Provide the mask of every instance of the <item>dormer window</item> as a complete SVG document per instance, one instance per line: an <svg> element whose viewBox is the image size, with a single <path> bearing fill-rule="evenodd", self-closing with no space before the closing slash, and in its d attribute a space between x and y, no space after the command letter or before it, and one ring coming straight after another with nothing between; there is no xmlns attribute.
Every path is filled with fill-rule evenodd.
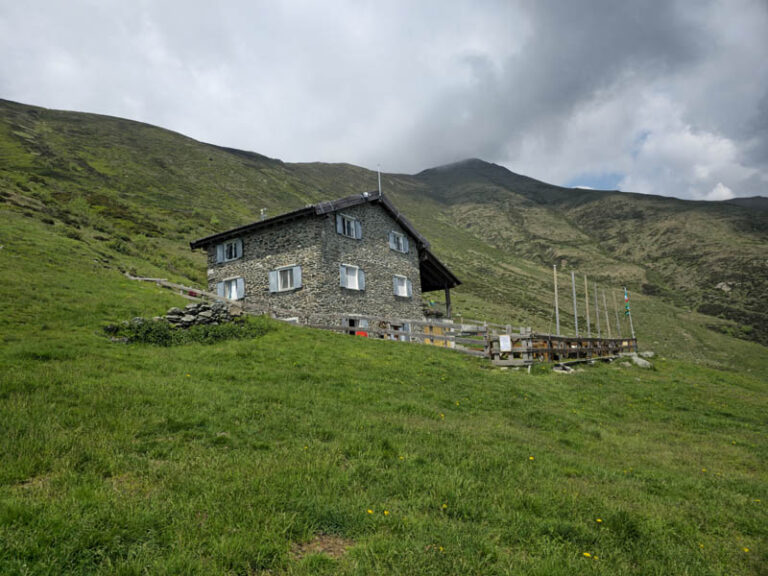
<svg viewBox="0 0 768 576"><path fill-rule="evenodd" d="M350 238L357 239L362 239L362 234L361 225L359 220L350 216L342 214L336 214L336 225L337 233Z"/></svg>
<svg viewBox="0 0 768 576"><path fill-rule="evenodd" d="M236 238L225 242L216 246L216 259L217 263L232 261L242 257L243 249L242 239Z"/></svg>
<svg viewBox="0 0 768 576"><path fill-rule="evenodd" d="M408 237L401 233L392 230L389 234L389 243L390 249L403 253L408 253L409 249L409 244Z"/></svg>

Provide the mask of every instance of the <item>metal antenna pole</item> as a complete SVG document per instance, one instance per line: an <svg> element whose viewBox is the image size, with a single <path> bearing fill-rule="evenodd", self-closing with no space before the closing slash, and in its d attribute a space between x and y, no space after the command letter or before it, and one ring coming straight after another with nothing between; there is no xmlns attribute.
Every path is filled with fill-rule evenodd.
<svg viewBox="0 0 768 576"><path fill-rule="evenodd" d="M377 165L378 183L378 189L379 195L380 197L382 193L381 180L380 165Z"/></svg>
<svg viewBox="0 0 768 576"><path fill-rule="evenodd" d="M585 295L586 318L587 326L588 338L591 338L591 330L590 317L589 304L588 287L588 283L587 276L585 273L584 277Z"/></svg>
<svg viewBox="0 0 768 576"><path fill-rule="evenodd" d="M556 265L553 265L554 285L555 305L556 327L556 333L559 337L560 333L560 322L559 318L558 297L557 274L557 269Z"/></svg>
<svg viewBox="0 0 768 576"><path fill-rule="evenodd" d="M571 274L572 280L572 286L573 300L574 314L575 330L575 334L578 338L579 334L578 317L577 304L575 282L575 274L573 270Z"/></svg>

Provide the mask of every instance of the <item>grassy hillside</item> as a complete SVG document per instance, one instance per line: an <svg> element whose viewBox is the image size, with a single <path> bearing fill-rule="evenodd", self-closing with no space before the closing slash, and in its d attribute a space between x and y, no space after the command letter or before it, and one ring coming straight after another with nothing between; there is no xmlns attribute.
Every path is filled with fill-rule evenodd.
<svg viewBox="0 0 768 576"><path fill-rule="evenodd" d="M133 266L157 275L163 271L131 251L115 251L90 226L41 221L35 208L0 210L0 432L0 574L541 574L764 574L768 561L768 452L766 423L768 362L763 347L714 335L742 364L740 372L656 357L652 372L615 363L564 376L537 369L534 374L494 369L484 362L448 350L343 336L276 324L260 339L168 348L112 343L100 329L107 322L160 312L183 301L154 286L128 281L118 269ZM696 355L696 340L714 334L703 327L685 349Z"/></svg>
<svg viewBox="0 0 768 576"><path fill-rule="evenodd" d="M476 159L411 175L383 174L384 190L432 242L434 250L465 283L455 293L455 310L461 315L554 331L550 265L559 264L563 329L572 330L569 277L572 269L579 276L579 303L584 327L583 273L606 288L609 307L624 283L632 291L636 327L642 341L658 343L665 354L690 358L687 334L709 330L766 343L767 265L763 254L768 243L768 211L731 204L694 203L659 197L557 188ZM212 146L151 126L110 117L53 111L0 100L0 207L46 223L60 236L75 239L99 253L104 265L148 275L156 272L190 283L204 283L203 257L187 250L191 239L258 219L262 207L272 215L313 202L375 188L376 174L350 165L288 164L253 153ZM725 340L714 334L702 335L697 359L719 363ZM681 319L675 325L665 322L671 314Z"/></svg>

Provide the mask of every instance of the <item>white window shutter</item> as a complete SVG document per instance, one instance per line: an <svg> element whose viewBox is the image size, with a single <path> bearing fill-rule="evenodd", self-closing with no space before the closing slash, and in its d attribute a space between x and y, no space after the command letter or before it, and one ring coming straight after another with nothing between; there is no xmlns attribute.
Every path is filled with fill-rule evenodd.
<svg viewBox="0 0 768 576"><path fill-rule="evenodd" d="M338 234L344 234L344 230L343 219L341 215L342 214L337 213L336 216L336 230Z"/></svg>
<svg viewBox="0 0 768 576"><path fill-rule="evenodd" d="M407 236L404 236L403 239L403 251L406 253L410 252L409 251L409 241Z"/></svg>
<svg viewBox="0 0 768 576"><path fill-rule="evenodd" d="M236 283L236 291L237 289L236 299L243 299L244 297L244 279L242 278L237 278Z"/></svg>
<svg viewBox="0 0 768 576"><path fill-rule="evenodd" d="M346 287L346 268L344 265L340 265L340 286L342 287Z"/></svg>
<svg viewBox="0 0 768 576"><path fill-rule="evenodd" d="M358 289L361 290L365 290L365 274L363 270L362 269L358 269Z"/></svg>
<svg viewBox="0 0 768 576"><path fill-rule="evenodd" d="M221 297L225 297L225 284L222 280L222 282L218 282L216 285L217 289L217 295Z"/></svg>
<svg viewBox="0 0 768 576"><path fill-rule="evenodd" d="M216 262L219 263L223 262L225 258L225 248L224 244L218 244L216 247Z"/></svg>
<svg viewBox="0 0 768 576"><path fill-rule="evenodd" d="M396 249L395 238L395 234L392 230L389 233L389 247L394 250Z"/></svg>
<svg viewBox="0 0 768 576"><path fill-rule="evenodd" d="M397 276L393 276L393 291L394 295L398 295L398 280Z"/></svg>
<svg viewBox="0 0 768 576"><path fill-rule="evenodd" d="M236 238L236 258L241 258L243 254L243 244L242 239L238 238L237 240Z"/></svg>
<svg viewBox="0 0 768 576"><path fill-rule="evenodd" d="M294 288L300 288L302 285L302 273L301 266L293 266L293 274Z"/></svg>
<svg viewBox="0 0 768 576"><path fill-rule="evenodd" d="M408 279L407 281L406 279L407 293L407 297L411 298L412 296L412 282Z"/></svg>
<svg viewBox="0 0 768 576"><path fill-rule="evenodd" d="M273 293L278 291L278 271L274 270L269 272L269 291Z"/></svg>
<svg viewBox="0 0 768 576"><path fill-rule="evenodd" d="M362 233L361 224L359 220L355 220L354 222L355 230L355 238L358 239L362 239Z"/></svg>

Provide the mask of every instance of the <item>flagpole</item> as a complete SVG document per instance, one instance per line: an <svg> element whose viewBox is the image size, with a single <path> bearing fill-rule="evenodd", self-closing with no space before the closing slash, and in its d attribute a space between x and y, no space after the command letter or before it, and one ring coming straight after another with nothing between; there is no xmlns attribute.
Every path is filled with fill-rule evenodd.
<svg viewBox="0 0 768 576"><path fill-rule="evenodd" d="M617 305L615 297L615 292L611 290L613 303L614 305L614 309L617 325L617 332L618 338L622 338L621 337L620 318L619 318Z"/></svg>
<svg viewBox="0 0 768 576"><path fill-rule="evenodd" d="M608 338L610 339L612 338L611 329L609 318L608 308L607 306L606 297L604 289L603 289L602 293L604 306L604 310L606 322L606 325L608 333Z"/></svg>
<svg viewBox="0 0 768 576"><path fill-rule="evenodd" d="M588 283L587 276L585 273L584 277L585 295L586 318L587 326L588 338L591 338L591 332L590 315L589 306Z"/></svg>
<svg viewBox="0 0 768 576"><path fill-rule="evenodd" d="M626 313L629 319L631 334L632 339L635 339L635 333L632 319L631 310L629 304L629 298L626 286L624 286L625 297L625 301Z"/></svg>
<svg viewBox="0 0 768 576"><path fill-rule="evenodd" d="M572 278L572 283L573 303L574 311L575 333L576 337L580 336L579 335L578 317L577 304L575 282L575 274L573 270L571 274Z"/></svg>
<svg viewBox="0 0 768 576"><path fill-rule="evenodd" d="M594 299L596 319L596 323L598 338L601 338L600 315L599 315L598 292L598 288L596 282L594 284L594 290L595 294Z"/></svg>
<svg viewBox="0 0 768 576"><path fill-rule="evenodd" d="M556 265L553 265L554 284L555 304L556 326L556 335L560 337L560 322L559 318L558 297L557 274L557 269Z"/></svg>

